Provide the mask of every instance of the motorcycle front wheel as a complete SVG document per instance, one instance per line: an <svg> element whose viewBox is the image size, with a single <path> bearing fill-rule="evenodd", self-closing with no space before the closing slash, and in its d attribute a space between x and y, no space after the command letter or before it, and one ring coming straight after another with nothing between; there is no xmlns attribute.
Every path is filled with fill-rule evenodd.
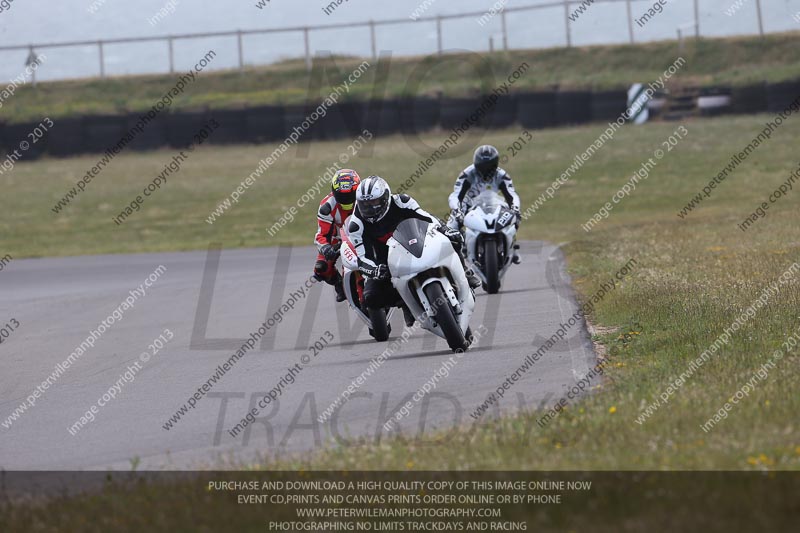
<svg viewBox="0 0 800 533"><path fill-rule="evenodd" d="M439 326L444 334L450 348L455 352L459 350L466 351L470 344L463 333L448 299L444 294L444 290L440 283L434 282L424 288L425 293L431 306L433 313L433 318Z"/></svg>
<svg viewBox="0 0 800 533"><path fill-rule="evenodd" d="M500 286L499 273L499 265L498 267L499 258L497 248L497 242L493 240L487 240L483 242L484 250L484 256L483 261L484 273L487 281L486 285L486 289L489 294L496 294L499 290Z"/></svg>

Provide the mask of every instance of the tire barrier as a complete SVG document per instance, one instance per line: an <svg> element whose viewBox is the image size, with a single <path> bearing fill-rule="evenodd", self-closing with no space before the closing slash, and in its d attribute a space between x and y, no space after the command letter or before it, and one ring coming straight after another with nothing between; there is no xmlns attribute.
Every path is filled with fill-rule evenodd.
<svg viewBox="0 0 800 533"><path fill-rule="evenodd" d="M389 135L401 132L401 105L399 101L395 100L371 100L365 108L366 115L364 124L366 129L377 135Z"/></svg>
<svg viewBox="0 0 800 533"><path fill-rule="evenodd" d="M319 140L323 139L322 132L322 121L325 117L321 117L312 123L310 116L312 112L316 109L316 106L308 105L291 105L284 108L284 120L287 137L298 127L298 132L302 132L300 136L300 141ZM308 125L307 129L303 130L303 123Z"/></svg>
<svg viewBox="0 0 800 533"><path fill-rule="evenodd" d="M250 141L259 143L284 140L287 135L287 131L285 123L284 108L279 106L265 106L248 109L245 118L245 128Z"/></svg>
<svg viewBox="0 0 800 533"><path fill-rule="evenodd" d="M439 124L440 110L440 103L439 99L422 98L417 99L406 99L400 102L400 118L401 130L405 133L420 133L434 128Z"/></svg>
<svg viewBox="0 0 800 533"><path fill-rule="evenodd" d="M83 151L101 153L112 146L116 145L125 134L126 116L91 116L84 119Z"/></svg>
<svg viewBox="0 0 800 533"><path fill-rule="evenodd" d="M209 138L210 144L280 142L308 120L308 129L302 133L300 141L349 138L356 137L366 128L376 135L404 134L420 153L429 153L430 149L415 136L438 127L447 130L458 127L482 106L485 96L471 98L451 99L423 97L361 102L343 102L330 108L314 122L310 118L318 105L261 106L243 109L165 113L148 123L127 147L136 150L151 150L165 147L182 148L193 142L195 134L213 117L220 126ZM518 123L522 128L539 129L563 125L613 121L627 108L627 95L623 89L597 92L553 91L522 93L502 97L479 119L478 128L506 128ZM115 144L138 123L140 113L116 116L95 116L54 119L55 126L25 152L24 159L33 159L44 153L59 157L88 153L101 153ZM703 114L781 112L800 95L800 80L773 84L760 83L734 88L706 88L701 90L699 100L708 103L701 110ZM0 124L0 147L7 153L12 152L40 122L28 122L19 124Z"/></svg>
<svg viewBox="0 0 800 533"><path fill-rule="evenodd" d="M166 117L158 116L143 126L141 132L136 130L134 140L127 145L130 149L139 151L152 150L165 147L169 144L167 134ZM139 123L140 115L128 115L125 125L125 131L129 132Z"/></svg>
<svg viewBox="0 0 800 533"><path fill-rule="evenodd" d="M627 109L627 93L623 90L615 91L599 91L591 94L591 117L592 121L601 122L609 122L617 120Z"/></svg>
<svg viewBox="0 0 800 533"><path fill-rule="evenodd" d="M767 86L767 111L774 113L780 112L788 107L795 100L800 96L800 81L778 83Z"/></svg>
<svg viewBox="0 0 800 533"><path fill-rule="evenodd" d="M439 124L443 129L448 130L459 127L464 123L468 121L471 115L476 115L478 110L483 102L483 100L475 99L441 99L439 105ZM485 116L477 122L477 126L481 128L486 120Z"/></svg>
<svg viewBox="0 0 800 533"><path fill-rule="evenodd" d="M556 92L556 123L559 125L571 125L582 124L590 122L592 118L592 108L591 104L592 100L590 92L565 91Z"/></svg>
<svg viewBox="0 0 800 533"><path fill-rule="evenodd" d="M556 92L540 92L519 95L517 108L518 114L518 121L523 128L538 129L552 127L557 124L556 111Z"/></svg>
<svg viewBox="0 0 800 533"><path fill-rule="evenodd" d="M63 118L57 120L56 124L49 133L48 138L48 153L53 156L62 157L70 156L85 152L83 135L84 131L83 118Z"/></svg>
<svg viewBox="0 0 800 533"><path fill-rule="evenodd" d="M742 114L762 113L767 111L768 107L767 100L767 84L763 83L759 83L751 85L733 88L731 93L732 99L730 111L733 113Z"/></svg>
<svg viewBox="0 0 800 533"><path fill-rule="evenodd" d="M494 129L507 128L517 123L518 119L518 99L516 95L509 94L501 97L492 108L487 111L486 118L482 121L486 128ZM483 102L486 97L482 97L479 101Z"/></svg>
<svg viewBox="0 0 800 533"><path fill-rule="evenodd" d="M3 128L3 134L2 143L6 154L12 154L16 151L18 161L24 161L37 159L46 152L49 141L49 131L45 132L42 138L37 139L34 143L29 135L33 130L39 126L39 122L27 122L7 125ZM22 142L26 145L21 146Z"/></svg>
<svg viewBox="0 0 800 533"><path fill-rule="evenodd" d="M213 118L219 125L209 137L207 141L211 144L231 144L252 142L252 139L248 136L246 117L248 109L232 109L230 110L215 110L206 112L206 120L190 133L190 137L193 141L194 137L207 121Z"/></svg>
<svg viewBox="0 0 800 533"><path fill-rule="evenodd" d="M354 138L363 132L366 113L366 104L362 102L345 102L331 107L324 118L320 119L320 134L322 139Z"/></svg>
<svg viewBox="0 0 800 533"><path fill-rule="evenodd" d="M194 142L194 136L209 120L210 116L204 112L188 112L167 115L166 124L166 134L169 146L175 148L183 148L188 146ZM151 128L157 125L150 122L146 127ZM222 120L218 118L217 120L222 128L223 124ZM216 130L212 136L215 138L218 132ZM215 119L217 114L215 111Z"/></svg>

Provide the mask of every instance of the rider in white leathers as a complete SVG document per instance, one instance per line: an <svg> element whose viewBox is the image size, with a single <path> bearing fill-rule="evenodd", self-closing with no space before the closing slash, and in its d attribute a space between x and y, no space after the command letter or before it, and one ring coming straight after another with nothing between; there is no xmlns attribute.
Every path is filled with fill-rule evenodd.
<svg viewBox="0 0 800 533"><path fill-rule="evenodd" d="M450 194L448 201L451 212L447 225L452 229L461 231L463 224L463 216L472 206L474 199L484 191L489 190L501 193L517 217L517 229L521 218L520 213L520 199L514 188L513 182L509 174L503 169L499 167L499 153L496 148L490 145L483 145L476 149L473 159L473 164L463 170L455 182L454 191ZM514 263L519 263L520 259L515 250L513 258Z"/></svg>

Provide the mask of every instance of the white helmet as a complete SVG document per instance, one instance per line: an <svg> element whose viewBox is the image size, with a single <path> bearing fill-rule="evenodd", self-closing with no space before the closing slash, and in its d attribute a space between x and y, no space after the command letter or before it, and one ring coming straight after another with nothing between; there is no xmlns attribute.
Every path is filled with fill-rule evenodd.
<svg viewBox="0 0 800 533"><path fill-rule="evenodd" d="M370 176L362 181L358 187L356 194L356 202L359 213L367 222L372 223L378 222L386 215L389 210L391 201L391 191L389 185L383 178L376 176Z"/></svg>

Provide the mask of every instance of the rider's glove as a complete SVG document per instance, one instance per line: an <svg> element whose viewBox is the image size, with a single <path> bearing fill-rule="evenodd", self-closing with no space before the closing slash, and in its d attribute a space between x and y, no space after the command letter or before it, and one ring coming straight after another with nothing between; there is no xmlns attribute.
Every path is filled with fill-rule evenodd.
<svg viewBox="0 0 800 533"><path fill-rule="evenodd" d="M452 216L455 221L459 224L459 226L463 225L464 219L464 212L459 209L456 209L452 210Z"/></svg>
<svg viewBox="0 0 800 533"><path fill-rule="evenodd" d="M328 261L332 261L337 259L339 255L339 250L330 244L326 244L321 247L320 252Z"/></svg>
<svg viewBox="0 0 800 533"><path fill-rule="evenodd" d="M463 239L460 231L451 228L447 226L441 226L437 229L443 234L452 242L461 243Z"/></svg>
<svg viewBox="0 0 800 533"><path fill-rule="evenodd" d="M391 280L391 276L388 265L380 264L375 271L375 279L383 281Z"/></svg>

